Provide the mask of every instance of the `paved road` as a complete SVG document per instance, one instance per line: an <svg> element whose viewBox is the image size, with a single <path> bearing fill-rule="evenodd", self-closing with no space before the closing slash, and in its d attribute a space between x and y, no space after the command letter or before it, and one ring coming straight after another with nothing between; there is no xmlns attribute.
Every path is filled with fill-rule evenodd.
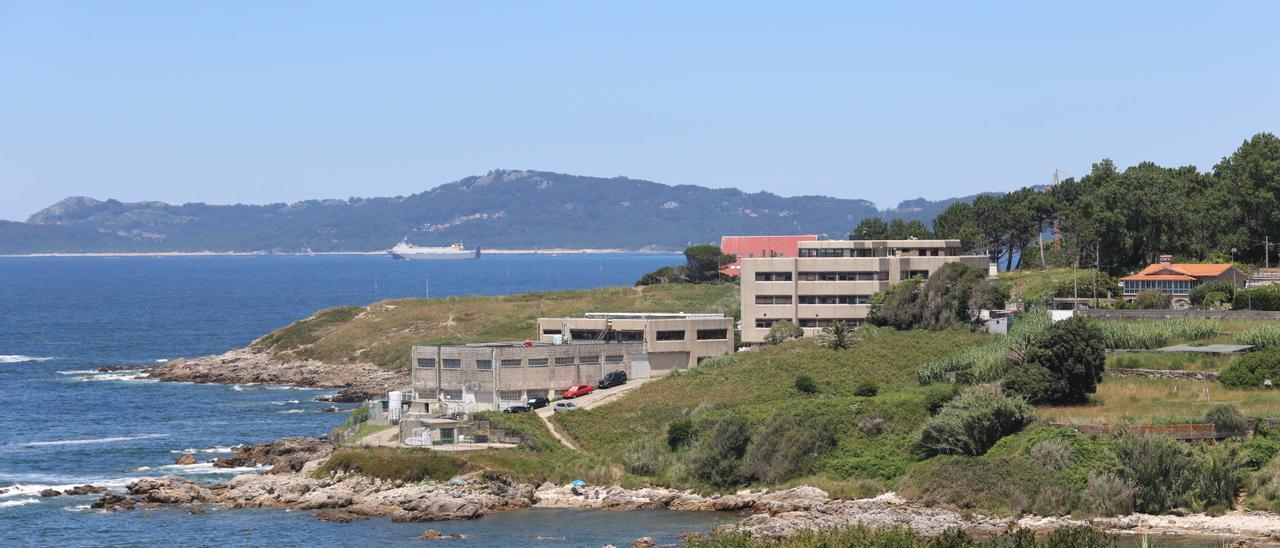
<svg viewBox="0 0 1280 548"><path fill-rule="evenodd" d="M615 400L624 394L655 379L650 379L630 379L625 385L602 390L595 390L590 394L568 400L574 403L582 409L591 409ZM552 435L563 444L573 450L581 452L581 450L574 441L555 424L548 419L554 412L553 403L543 408L536 410L536 413L546 426Z"/></svg>

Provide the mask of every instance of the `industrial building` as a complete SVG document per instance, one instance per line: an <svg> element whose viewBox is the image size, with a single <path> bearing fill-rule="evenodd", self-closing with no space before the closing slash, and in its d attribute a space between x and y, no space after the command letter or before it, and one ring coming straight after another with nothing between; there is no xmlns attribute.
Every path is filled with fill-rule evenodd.
<svg viewBox="0 0 1280 548"><path fill-rule="evenodd" d="M653 375L660 375L674 369L684 369L695 366L703 359L730 354L734 351L734 323L733 318L720 314L660 313L588 313L582 317L542 318L538 320L538 332L542 341L549 342L560 340L568 342L593 341L642 342Z"/></svg>
<svg viewBox="0 0 1280 548"><path fill-rule="evenodd" d="M886 290L894 283L916 276L925 278L947 263L960 262L987 270L990 263L987 255L963 255L960 240L830 240L797 242L797 257L741 258L741 277L742 343L747 344L763 343L772 325L781 320L790 320L803 328L807 337L836 321L843 321L852 326L863 324L868 314L870 295Z"/></svg>

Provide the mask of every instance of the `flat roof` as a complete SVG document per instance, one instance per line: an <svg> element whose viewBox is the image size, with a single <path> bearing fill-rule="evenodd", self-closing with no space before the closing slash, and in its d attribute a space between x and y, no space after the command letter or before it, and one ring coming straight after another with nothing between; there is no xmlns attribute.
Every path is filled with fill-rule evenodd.
<svg viewBox="0 0 1280 548"><path fill-rule="evenodd" d="M626 312L589 312L584 315L584 318L595 319L703 319L728 318L723 313L648 313ZM570 317L562 319L578 319ZM541 320L550 318L540 318Z"/></svg>
<svg viewBox="0 0 1280 548"><path fill-rule="evenodd" d="M1194 346L1185 344L1181 344L1157 349L1160 352L1191 352L1210 353L1227 354L1245 352L1251 351L1255 346L1251 345L1221 344L1214 344L1198 346Z"/></svg>
<svg viewBox="0 0 1280 548"><path fill-rule="evenodd" d="M801 241L797 243L800 248L875 248L879 247L898 248L938 248L961 247L961 241L957 239L911 239L907 240L829 240Z"/></svg>
<svg viewBox="0 0 1280 548"><path fill-rule="evenodd" d="M560 345L553 342L531 339L526 346L526 341L508 341L453 344L423 345L414 345L414 348L513 348L536 347L577 346L608 345L640 345L642 341L608 341L586 340L565 340Z"/></svg>

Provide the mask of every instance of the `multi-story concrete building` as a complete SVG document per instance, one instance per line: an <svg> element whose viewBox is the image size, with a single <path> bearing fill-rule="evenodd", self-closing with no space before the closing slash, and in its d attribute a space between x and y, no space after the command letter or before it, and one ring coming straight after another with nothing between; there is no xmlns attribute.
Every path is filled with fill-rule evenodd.
<svg viewBox="0 0 1280 548"><path fill-rule="evenodd" d="M741 260L741 284L742 340L744 344L761 344L775 322L789 319L804 329L806 335L814 335L834 321L845 321L851 326L863 323L869 313L869 296L886 289L892 284L916 276L927 277L943 265L952 262L961 262L985 269L990 261L986 255L962 256L960 240L826 240L797 242L799 256L782 258L749 258Z"/></svg>
<svg viewBox="0 0 1280 548"><path fill-rule="evenodd" d="M692 367L705 358L727 355L734 351L733 318L719 314L656 313L589 313L582 317L556 318L540 318L537 323L541 341L550 342L558 339L571 342L595 341L642 342L653 374L660 375L672 370Z"/></svg>
<svg viewBox="0 0 1280 548"><path fill-rule="evenodd" d="M411 353L413 393L410 415L432 414L453 414L499 409L520 404L535 396L554 397L575 384L595 384L607 373L622 370L631 378L648 378L649 366L642 342L572 342L561 344L528 341L524 342L431 346L414 346Z"/></svg>

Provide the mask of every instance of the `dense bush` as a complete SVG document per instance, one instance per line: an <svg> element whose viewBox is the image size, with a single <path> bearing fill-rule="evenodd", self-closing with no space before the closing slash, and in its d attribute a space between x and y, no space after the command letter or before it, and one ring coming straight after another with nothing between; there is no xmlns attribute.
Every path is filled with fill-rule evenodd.
<svg viewBox="0 0 1280 548"><path fill-rule="evenodd" d="M1139 292L1132 302L1132 307L1139 309L1167 309L1171 308L1172 302L1172 298L1170 294L1160 291L1152 289L1148 289Z"/></svg>
<svg viewBox="0 0 1280 548"><path fill-rule="evenodd" d="M1188 295L1190 303L1194 306L1208 308L1215 304L1226 303L1230 303L1235 293L1235 285L1229 281L1223 280L1215 280L1200 284L1191 290Z"/></svg>
<svg viewBox="0 0 1280 548"><path fill-rule="evenodd" d="M1242 435L1248 432L1250 425L1248 420L1235 406L1228 404L1217 404L1210 408L1204 417L1204 422L1214 424L1217 432L1233 435Z"/></svg>
<svg viewBox="0 0 1280 548"><path fill-rule="evenodd" d="M1224 385L1242 388L1253 388L1262 387L1265 381L1269 379L1280 385L1280 349L1274 348L1248 354L1238 359L1222 371L1219 379Z"/></svg>
<svg viewBox="0 0 1280 548"><path fill-rule="evenodd" d="M770 329L765 338L766 342L772 344L778 344L787 340L796 339L803 337L804 333L802 328L789 320L784 319L775 323Z"/></svg>
<svg viewBox="0 0 1280 548"><path fill-rule="evenodd" d="M1280 457L1276 457L1267 463L1250 478L1249 485L1249 497L1245 503L1250 510L1262 510L1274 512L1280 512Z"/></svg>
<svg viewBox="0 0 1280 548"><path fill-rule="evenodd" d="M1031 460L1039 466L1054 470L1062 470L1074 465L1076 457L1074 447L1069 440L1050 438L1041 441L1032 446L1030 453Z"/></svg>
<svg viewBox="0 0 1280 548"><path fill-rule="evenodd" d="M807 375L799 375L794 382L794 386L797 391L803 394L812 394L816 393L818 389L816 383L813 378Z"/></svg>
<svg viewBox="0 0 1280 548"><path fill-rule="evenodd" d="M687 419L677 419L668 424L666 438L666 443L671 451L675 451L688 444L692 441L694 434L694 430L692 422Z"/></svg>
<svg viewBox="0 0 1280 548"><path fill-rule="evenodd" d="M1135 487L1135 508L1142 512L1160 514L1179 506L1183 501L1183 495L1190 490L1194 482L1192 471L1196 464L1196 460L1187 444L1166 435L1152 436L1130 435L1126 434L1116 440L1116 453L1122 465L1121 477Z"/></svg>
<svg viewBox="0 0 1280 548"><path fill-rule="evenodd" d="M877 395L879 391L879 386L873 381L865 380L858 383L853 392L855 396L864 397L873 397Z"/></svg>
<svg viewBox="0 0 1280 548"><path fill-rule="evenodd" d="M1194 480L1195 496L1189 503L1196 510L1211 509L1221 511L1234 507L1237 495L1244 486L1246 478L1244 465L1245 457L1238 444L1232 443L1203 446L1198 463L1194 470Z"/></svg>
<svg viewBox="0 0 1280 548"><path fill-rule="evenodd" d="M661 442L647 438L634 440L623 455L623 466L629 473L644 476L651 476L657 474L662 468L666 452Z"/></svg>
<svg viewBox="0 0 1280 548"><path fill-rule="evenodd" d="M743 457L742 470L744 476L768 484L780 483L801 474L807 467L813 457L834 444L832 429L823 425L803 423L787 414L779 412L772 416L754 438Z"/></svg>
<svg viewBox="0 0 1280 548"><path fill-rule="evenodd" d="M741 467L743 457L751 441L750 427L745 418L737 415L730 415L714 423L709 430L700 434L688 461L690 473L698 480L717 487L731 487L743 483L744 478Z"/></svg>
<svg viewBox="0 0 1280 548"><path fill-rule="evenodd" d="M954 262L945 265L932 273L927 280L912 279L895 284L881 296L873 298L869 321L874 324L906 329L913 328L942 329L973 321L976 310L996 308L1002 305L1007 297L1007 290L996 282L987 279L984 270L962 263Z"/></svg>
<svg viewBox="0 0 1280 548"><path fill-rule="evenodd" d="M1094 471L1089 473L1084 490L1081 493L1081 506L1090 514L1100 516L1114 516L1131 514L1134 509L1135 488L1121 477L1106 471L1100 472Z"/></svg>
<svg viewBox="0 0 1280 548"><path fill-rule="evenodd" d="M937 414L945 404L953 399L961 392L960 385L954 384L937 384L929 386L925 389L924 398L924 404L926 409L930 415Z"/></svg>
<svg viewBox="0 0 1280 548"><path fill-rule="evenodd" d="M945 373L968 371L974 382L982 383L995 382L1004 377L1010 362L1011 354L1026 352L1043 331L1052 324L1049 312L1042 308L1032 308L1022 314L1014 321L1009 333L983 345L972 346L956 354L934 361L923 364L917 369L920 384L925 385L943 380ZM1010 350L1016 347L1022 349L1015 352Z"/></svg>
<svg viewBox="0 0 1280 548"><path fill-rule="evenodd" d="M1057 401L1066 397L1070 392L1070 388L1064 379L1038 364L1025 364L1013 367L1002 382L1003 389L1010 394L1023 397L1030 403L1035 404Z"/></svg>
<svg viewBox="0 0 1280 548"><path fill-rule="evenodd" d="M1232 301L1232 310L1264 310L1273 311L1280 310L1280 287L1274 286L1264 286L1253 289L1236 291Z"/></svg>
<svg viewBox="0 0 1280 548"><path fill-rule="evenodd" d="M833 350L844 350L852 347L856 341L855 331L851 329L845 321L835 321L823 329L818 338L819 344L826 348Z"/></svg>
<svg viewBox="0 0 1280 548"><path fill-rule="evenodd" d="M1048 372L1047 376L1042 372L1029 367L1022 368L1027 371L1017 384L1030 397L1035 396L1043 403L1085 403L1101 381L1105 362L1105 352L1101 331L1082 317L1074 317L1051 324L1033 344L1026 356L1027 363L1039 365Z"/></svg>
<svg viewBox="0 0 1280 548"><path fill-rule="evenodd" d="M988 386L976 386L969 389L943 406L939 413L927 420L920 434L918 445L925 455L952 454L975 456L983 454L1002 437L1019 431L1034 419L1034 412L1024 399L1006 396Z"/></svg>

